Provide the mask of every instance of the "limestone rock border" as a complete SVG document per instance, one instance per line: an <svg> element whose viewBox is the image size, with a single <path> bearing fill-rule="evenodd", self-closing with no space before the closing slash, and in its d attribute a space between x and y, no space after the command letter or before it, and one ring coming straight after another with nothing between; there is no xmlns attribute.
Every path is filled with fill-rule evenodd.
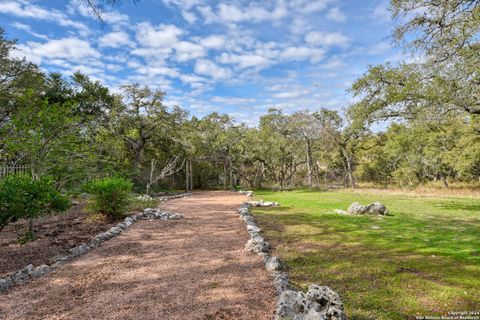
<svg viewBox="0 0 480 320"><path fill-rule="evenodd" d="M296 289L290 284L289 279L284 266L278 257L271 255L269 244L260 233L261 229L257 225L255 220L250 211L251 202L245 202L238 210L240 217L244 222L250 238L245 245L245 250L250 252L257 253L262 259L265 265L267 271L273 279L273 283L278 297L275 312L275 320L345 320L347 319L341 299L339 295L327 286L311 285L306 293ZM277 203L269 206L275 206L279 204Z"/></svg>
<svg viewBox="0 0 480 320"><path fill-rule="evenodd" d="M42 276L63 265L67 262L84 254L95 248L99 247L102 243L117 236L134 223L141 219L146 220L174 220L183 218L181 214L162 211L157 209L148 208L141 212L137 213L127 217L115 226L97 235L87 243L81 244L73 248L69 249L69 254L61 256L57 256L53 258L51 263L38 266L35 268L31 263L24 268L9 274L0 279L0 292L5 292L15 285L22 285L34 278ZM190 193L184 193L175 195L160 197L159 200L163 202L172 199L182 198L192 194Z"/></svg>

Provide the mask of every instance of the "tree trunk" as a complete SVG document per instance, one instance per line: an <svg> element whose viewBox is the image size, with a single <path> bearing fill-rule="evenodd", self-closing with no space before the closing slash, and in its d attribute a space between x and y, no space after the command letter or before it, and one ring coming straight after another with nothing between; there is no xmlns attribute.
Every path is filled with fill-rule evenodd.
<svg viewBox="0 0 480 320"><path fill-rule="evenodd" d="M190 181L189 185L190 187L190 191L188 192L193 192L193 174L192 161L189 161L188 166L189 164L189 177Z"/></svg>
<svg viewBox="0 0 480 320"><path fill-rule="evenodd" d="M353 168L351 156L348 153L348 152L344 146L341 146L342 152L344 156L345 162L345 166L346 172L351 188L355 189L355 182L353 176Z"/></svg>
<svg viewBox="0 0 480 320"><path fill-rule="evenodd" d="M351 158L347 153L346 158L347 156L346 162L347 160L347 170L349 181L352 189L353 187L353 190L356 186L355 187L355 182L353 176L352 167Z"/></svg>
<svg viewBox="0 0 480 320"><path fill-rule="evenodd" d="M35 238L34 229L34 220L33 218L29 218L28 230L29 238L30 236L33 240Z"/></svg>
<svg viewBox="0 0 480 320"><path fill-rule="evenodd" d="M189 185L190 181L189 174L189 160L186 160L185 167L185 185L186 192L188 193L190 189Z"/></svg>
<svg viewBox="0 0 480 320"><path fill-rule="evenodd" d="M312 187L312 165L311 160L312 156L311 153L311 144L309 139L307 139L307 145L306 143L307 149L306 148L307 158L307 172L308 186L311 187Z"/></svg>
<svg viewBox="0 0 480 320"><path fill-rule="evenodd" d="M444 176L441 177L443 183L446 188L449 188L448 182L446 177Z"/></svg>
<svg viewBox="0 0 480 320"><path fill-rule="evenodd" d="M224 161L224 190L227 190L228 188L228 163L226 158Z"/></svg>
<svg viewBox="0 0 480 320"><path fill-rule="evenodd" d="M150 195L150 183L147 183L146 185L146 189L145 193L146 195Z"/></svg>
<svg viewBox="0 0 480 320"><path fill-rule="evenodd" d="M153 176L155 168L155 160L152 159L151 161L151 165L149 178L149 182L147 182L146 187L146 194L149 195L150 195L150 188L153 180Z"/></svg>

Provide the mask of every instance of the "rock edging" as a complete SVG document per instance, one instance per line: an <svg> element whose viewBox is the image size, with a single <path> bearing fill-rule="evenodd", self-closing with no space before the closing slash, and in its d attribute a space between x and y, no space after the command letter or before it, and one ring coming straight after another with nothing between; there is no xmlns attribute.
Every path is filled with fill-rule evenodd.
<svg viewBox="0 0 480 320"><path fill-rule="evenodd" d="M119 235L126 229L139 220L175 220L183 218L181 214L162 211L157 209L147 208L142 212L134 214L125 218L124 221L119 223L115 226L97 235L86 244L84 243L68 250L70 254L54 257L49 265L45 264L35 267L31 264L27 265L26 267L1 278L0 279L0 292L5 292L15 285L22 285L34 278L42 276L61 266L77 257L86 253L95 248L99 247L102 243ZM185 197L192 193L184 193L178 195L162 197L159 201L165 201Z"/></svg>
<svg viewBox="0 0 480 320"><path fill-rule="evenodd" d="M253 191L248 191L240 190L237 192L243 195L246 195L248 197L253 197L254 193Z"/></svg>
<svg viewBox="0 0 480 320"><path fill-rule="evenodd" d="M250 212L251 202L245 202L238 210L240 217L246 225L250 238L245 245L245 250L250 252L257 253L262 259L265 265L267 271L273 279L273 283L278 296L274 320L345 320L347 319L340 296L327 286L310 285L306 293L299 290L295 290L291 285L284 266L279 258L270 254L270 244L260 235L261 230L256 224L255 220ZM274 206L273 202L270 206ZM278 202L274 205L278 206Z"/></svg>

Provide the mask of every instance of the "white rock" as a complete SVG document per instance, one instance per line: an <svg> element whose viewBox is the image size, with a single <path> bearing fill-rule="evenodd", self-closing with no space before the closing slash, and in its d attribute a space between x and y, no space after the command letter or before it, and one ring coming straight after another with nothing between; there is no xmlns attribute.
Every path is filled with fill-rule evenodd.
<svg viewBox="0 0 480 320"><path fill-rule="evenodd" d="M267 258L266 257L265 264L266 270L270 273L281 271L283 270L283 266L281 262L278 258L279 257L271 256Z"/></svg>
<svg viewBox="0 0 480 320"><path fill-rule="evenodd" d="M362 205L357 202L353 202L348 209L348 212L352 214L361 214L382 215L387 215L388 211L386 207L382 204L378 202L375 202L368 205Z"/></svg>
<svg viewBox="0 0 480 320"><path fill-rule="evenodd" d="M26 267L18 271L12 276L11 277L12 282L15 284L22 284L29 280L30 277L33 272L33 265L30 264Z"/></svg>
<svg viewBox="0 0 480 320"><path fill-rule="evenodd" d="M283 291L290 290L289 280L287 275L285 273L281 272L274 274L274 285L276 289L277 294L281 294Z"/></svg>
<svg viewBox="0 0 480 320"><path fill-rule="evenodd" d="M51 267L50 267L47 265L40 265L33 270L32 277L38 277L43 275L51 271Z"/></svg>
<svg viewBox="0 0 480 320"><path fill-rule="evenodd" d="M122 223L117 224L117 228L118 227L122 229L126 229L128 227L126 223L122 222Z"/></svg>
<svg viewBox="0 0 480 320"><path fill-rule="evenodd" d="M261 238L262 239L254 238L256 239L252 238L247 241L247 242L244 247L246 251L257 253L259 253L264 252L264 253L268 252L269 248L269 244Z"/></svg>
<svg viewBox="0 0 480 320"><path fill-rule="evenodd" d="M277 303L276 314L275 320L332 320L347 320L346 316L343 310L343 305L337 293L325 286L311 285L306 295L305 293L299 291L287 290L281 294Z"/></svg>
<svg viewBox="0 0 480 320"><path fill-rule="evenodd" d="M129 217L127 217L126 219L125 217L124 223L127 227L133 224L134 222L133 218Z"/></svg>
<svg viewBox="0 0 480 320"><path fill-rule="evenodd" d="M83 244L69 250L70 253L75 256L78 256L83 254L90 250L90 247L85 244Z"/></svg>
<svg viewBox="0 0 480 320"><path fill-rule="evenodd" d="M117 235L121 233L122 233L123 230L121 228L117 227L113 227L111 228L107 231L112 237Z"/></svg>
<svg viewBox="0 0 480 320"><path fill-rule="evenodd" d="M144 209L143 213L146 214L154 214L157 210L153 208L147 208L145 209Z"/></svg>
<svg viewBox="0 0 480 320"><path fill-rule="evenodd" d="M0 280L0 292L4 292L8 290L10 287L14 285L14 283L13 282L9 276L6 277L1 279Z"/></svg>

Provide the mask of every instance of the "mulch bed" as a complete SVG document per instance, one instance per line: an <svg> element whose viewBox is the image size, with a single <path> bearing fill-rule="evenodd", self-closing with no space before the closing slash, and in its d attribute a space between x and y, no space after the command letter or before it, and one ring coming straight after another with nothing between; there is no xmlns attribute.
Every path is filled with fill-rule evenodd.
<svg viewBox="0 0 480 320"><path fill-rule="evenodd" d="M118 222L95 221L90 214L85 211L86 199L74 199L78 204L72 206L69 211L63 214L54 215L43 217L35 221L34 228L36 232L37 239L22 245L19 242L19 236L26 231L27 221L19 221L4 228L0 233L0 277L23 268L29 264L36 266L43 264L48 264L53 257L66 254L70 248L74 247L89 240L96 235L115 225Z"/></svg>

